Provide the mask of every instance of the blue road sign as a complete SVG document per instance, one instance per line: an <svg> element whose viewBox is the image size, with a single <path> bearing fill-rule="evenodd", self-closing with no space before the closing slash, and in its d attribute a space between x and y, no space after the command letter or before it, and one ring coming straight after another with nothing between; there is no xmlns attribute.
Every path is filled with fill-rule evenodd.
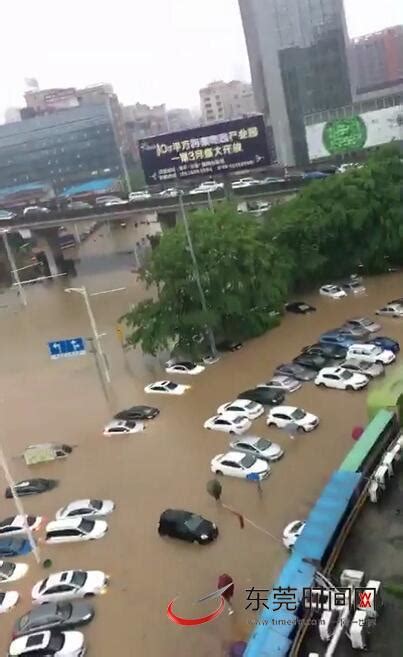
<svg viewBox="0 0 403 657"><path fill-rule="evenodd" d="M77 338L73 338L48 342L48 349L51 359L56 359L68 357L73 357L87 354L86 351L85 339L81 337Z"/></svg>

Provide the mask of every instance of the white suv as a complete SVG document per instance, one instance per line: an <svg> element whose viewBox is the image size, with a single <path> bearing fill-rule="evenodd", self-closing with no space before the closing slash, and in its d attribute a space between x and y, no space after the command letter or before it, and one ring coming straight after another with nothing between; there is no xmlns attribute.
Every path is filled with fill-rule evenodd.
<svg viewBox="0 0 403 657"><path fill-rule="evenodd" d="M382 348L372 344L353 344L348 349L346 357L347 360L357 358L362 361L374 363L381 363L385 365L391 364L396 358L395 354L389 350L383 350Z"/></svg>

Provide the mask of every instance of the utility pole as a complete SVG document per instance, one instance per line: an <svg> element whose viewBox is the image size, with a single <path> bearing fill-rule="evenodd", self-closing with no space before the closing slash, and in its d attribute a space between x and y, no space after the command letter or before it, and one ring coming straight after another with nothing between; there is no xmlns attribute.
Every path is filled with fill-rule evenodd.
<svg viewBox="0 0 403 657"><path fill-rule="evenodd" d="M183 201L183 192L181 189L178 195L180 211L184 226L190 254L192 259L195 278L199 293L201 305L204 312L207 314L208 311L205 297L202 285L197 261L193 246L186 212ZM207 326L206 328L212 356L217 357L217 351L214 336L211 328Z"/></svg>
<svg viewBox="0 0 403 657"><path fill-rule="evenodd" d="M22 305L26 307L27 305L27 299L20 279L19 274L13 254L9 244L8 239L7 230L3 230L2 233L3 240L8 259L13 280L18 289Z"/></svg>
<svg viewBox="0 0 403 657"><path fill-rule="evenodd" d="M30 528L27 523L25 511L22 504L15 491L15 483L11 475L2 446L0 444L0 466L3 470L7 483L10 488L15 505L18 512L23 518L24 529L26 533L37 563L40 564L40 553Z"/></svg>

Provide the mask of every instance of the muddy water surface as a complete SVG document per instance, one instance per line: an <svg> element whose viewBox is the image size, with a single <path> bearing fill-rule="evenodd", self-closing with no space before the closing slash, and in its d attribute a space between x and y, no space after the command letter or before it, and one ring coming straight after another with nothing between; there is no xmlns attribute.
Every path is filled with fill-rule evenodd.
<svg viewBox="0 0 403 657"><path fill-rule="evenodd" d="M145 432L129 438L103 439L102 426L111 417L90 356L61 361L50 361L45 345L48 340L89 334L88 322L80 296L65 294L61 281L28 289L29 307L21 311L8 292L3 296L11 305L0 310L1 352L1 438L16 480L34 475L60 479L60 486L52 492L23 500L27 512L52 518L57 509L76 498L96 497L114 499L117 509L109 519L110 529L105 538L89 543L41 546L42 558L52 558L54 571L71 568L102 569L111 576L110 592L95 601L96 619L85 631L91 656L106 657L117 654L163 657L204 657L221 654L227 639L247 637L256 614L245 610L247 587L269 588L287 556L281 544L249 525L241 530L235 517L215 504L205 491L211 457L227 449L227 435L203 430L203 421L242 390L269 379L275 364L292 358L323 331L337 326L350 316L369 314L386 300L402 295L402 275L391 275L367 282L368 296L336 302L312 296L306 300L318 305L318 312L309 316L287 316L279 328L249 343L238 353L228 354L198 377L189 377L192 388L185 396L168 398L144 395L144 385L164 375L158 364L133 353L126 362L114 331L116 318L145 293L130 269L130 262L102 270L91 266L91 259L120 249L128 239L120 235L96 236L82 247L81 275L69 284L86 284L91 291L126 285L124 292L93 298L93 308L101 330L107 333L104 344L112 367L113 411L134 403L152 403L161 409L160 417L148 424ZM365 394L315 389L314 384L307 384L287 399L321 416L321 425L314 433L292 440L276 429L268 431L263 418L254 423L253 432L276 440L287 450L284 458L272 467L272 475L263 484L262 497L253 483L223 477L223 500L280 538L285 523L305 517L328 478L351 446L351 426L365 422ZM167 621L165 607L172 597L181 595L177 610L196 615L200 610L186 604L215 588L217 576L225 570L236 580L236 615L224 616L203 628L180 628ZM215 543L205 548L159 537L156 531L159 514L166 507L191 509L218 523L220 535ZM48 572L36 566L32 556L22 558L32 564L28 576L14 585L4 585L2 590L17 588L22 596L16 611L0 618L0 653L5 654L14 619L30 607L30 586ZM27 444L46 441L65 442L78 446L66 461L28 468L18 456ZM383 320L382 334L403 340L403 321ZM13 502L0 497L0 517L14 514ZM0 473L1 488L6 487Z"/></svg>

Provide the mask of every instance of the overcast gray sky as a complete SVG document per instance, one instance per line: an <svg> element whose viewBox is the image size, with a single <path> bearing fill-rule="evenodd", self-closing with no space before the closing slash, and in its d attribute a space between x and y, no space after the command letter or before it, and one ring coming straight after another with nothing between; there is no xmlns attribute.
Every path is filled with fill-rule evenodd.
<svg viewBox="0 0 403 657"><path fill-rule="evenodd" d="M1 64L0 117L6 107L23 105L24 77L36 77L42 88L62 86L83 86L98 82L111 82L122 101L127 104L139 101L151 104L166 102L169 107L182 106L197 107L199 88L214 79L249 78L249 70L237 0L70 0L66 1L44 0L2 1L3 16L0 49ZM345 0L350 35L355 36L403 22L403 0Z"/></svg>

